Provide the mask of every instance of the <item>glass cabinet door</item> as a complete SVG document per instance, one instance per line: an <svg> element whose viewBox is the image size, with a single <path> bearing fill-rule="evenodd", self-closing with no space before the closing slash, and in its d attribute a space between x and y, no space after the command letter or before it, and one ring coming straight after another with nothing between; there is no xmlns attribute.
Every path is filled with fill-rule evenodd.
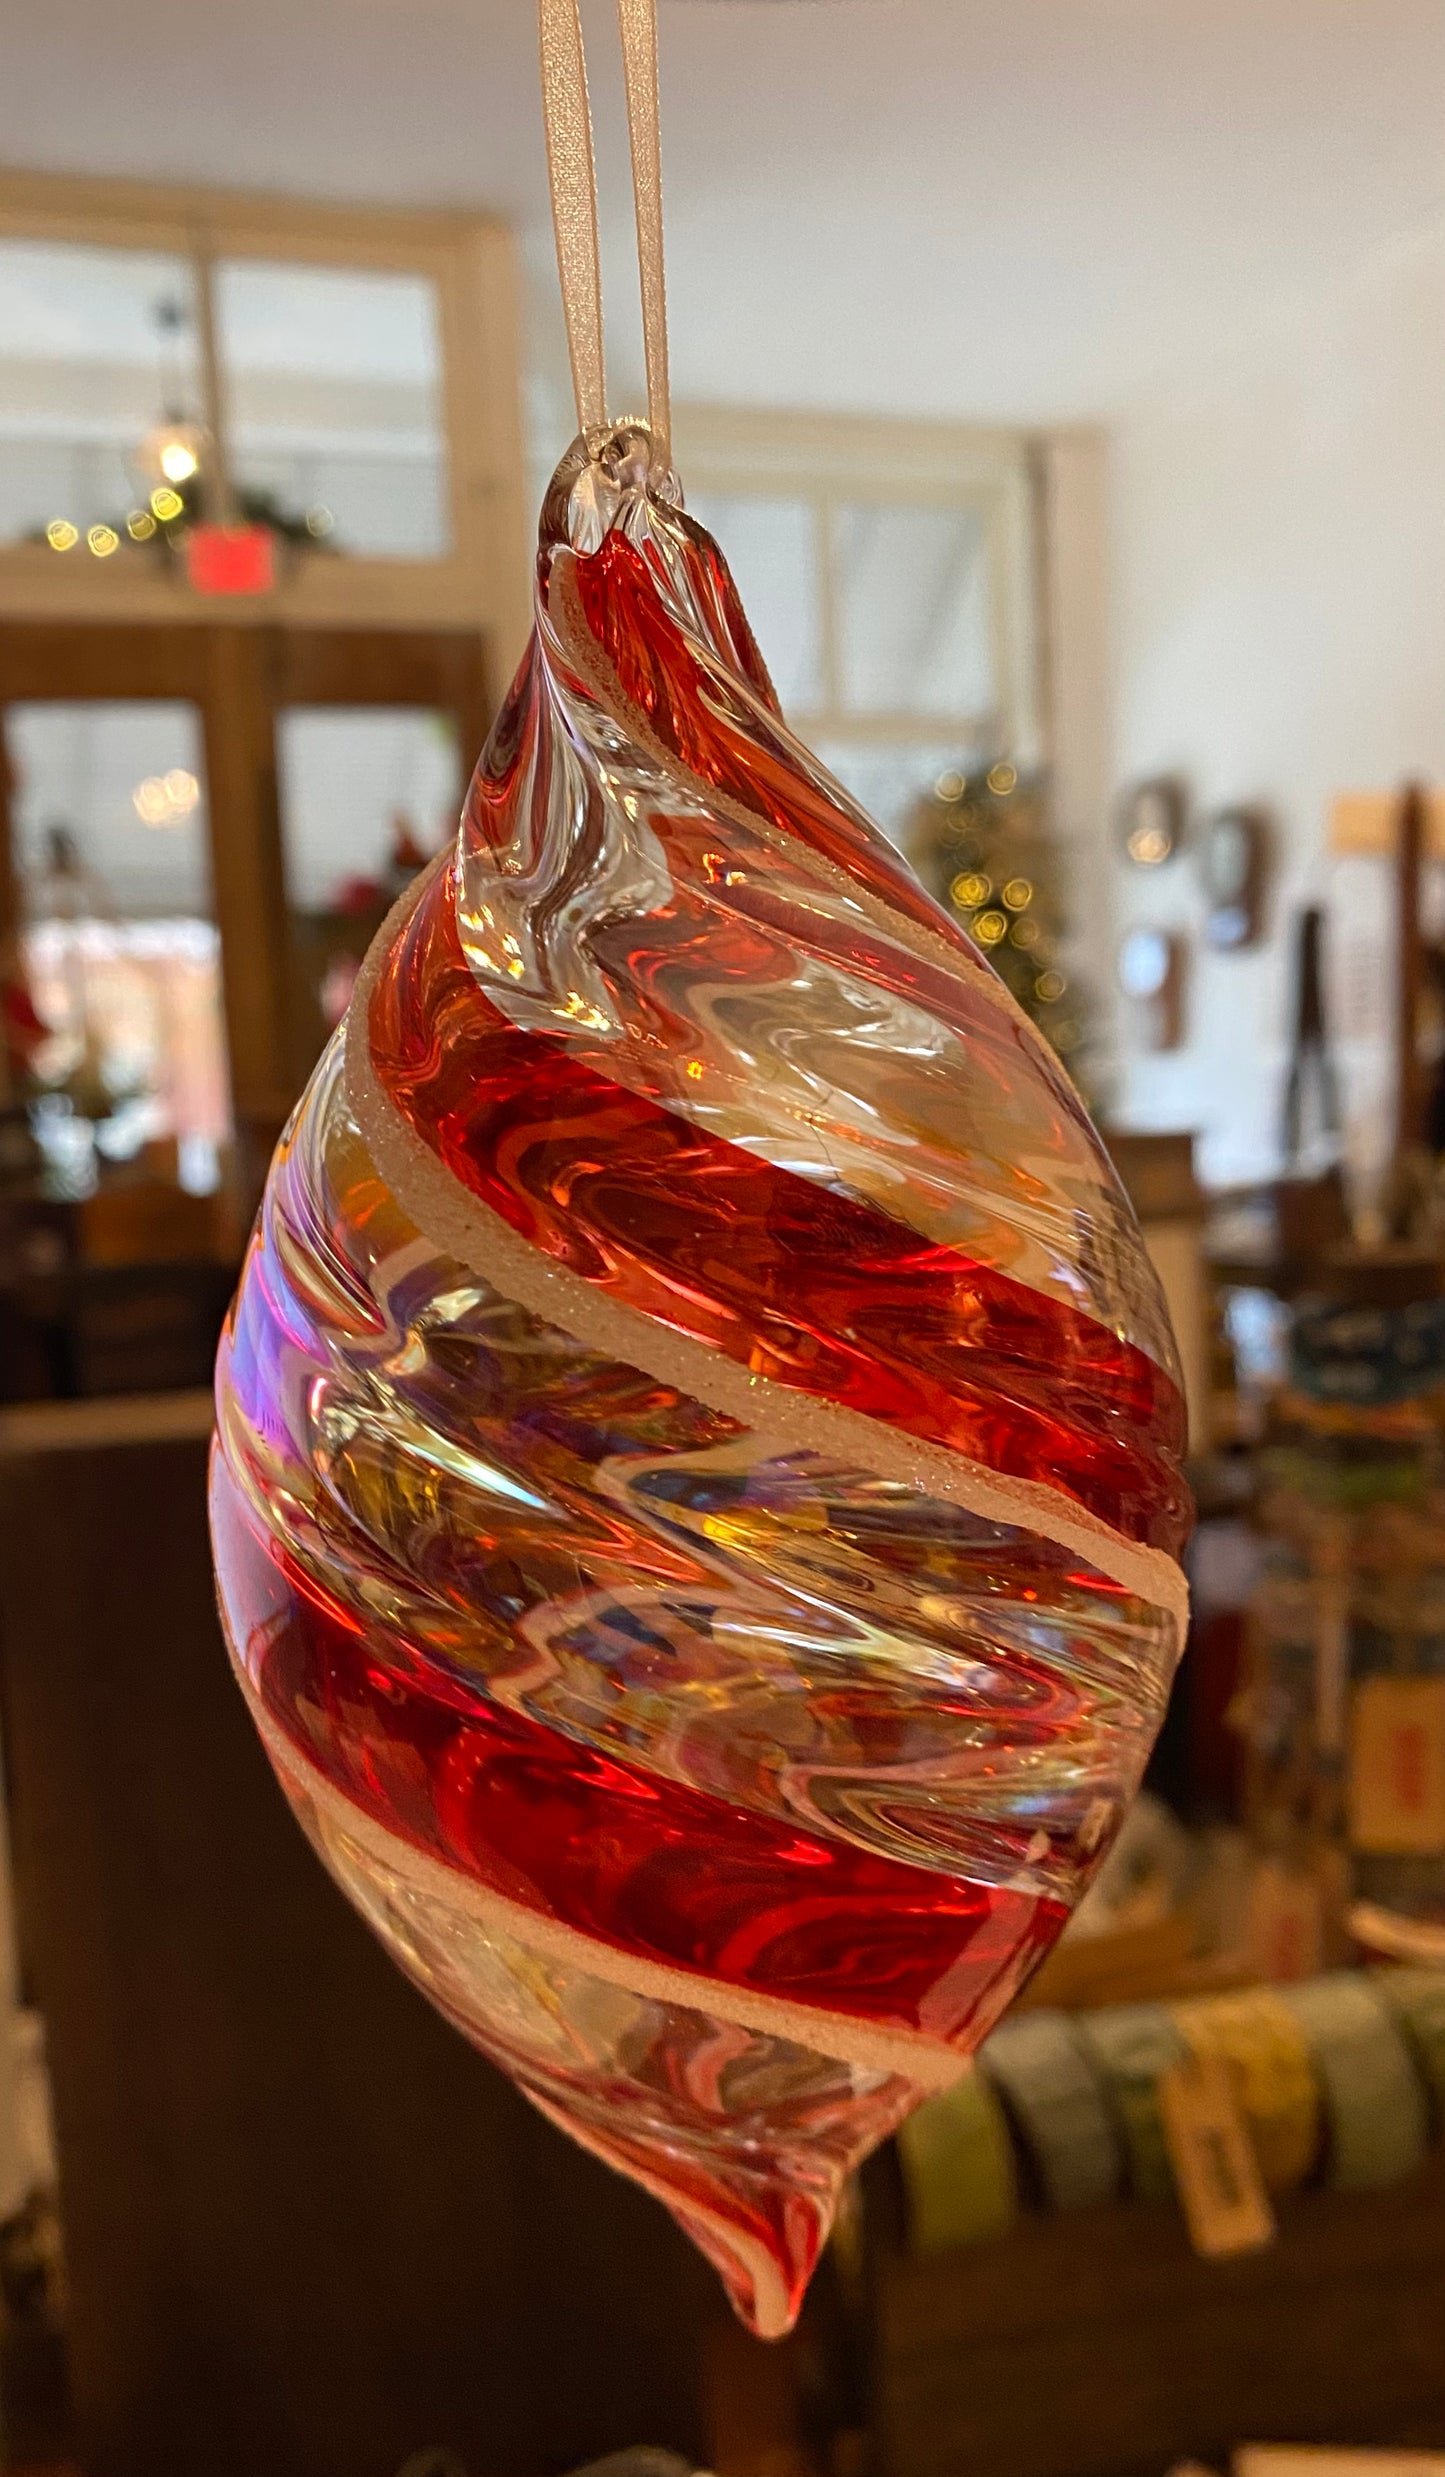
<svg viewBox="0 0 1445 2477"><path fill-rule="evenodd" d="M277 717L278 782L285 891L307 1043L313 1059L344 1012L361 962L386 913L415 873L454 835L464 786L456 720L447 710L369 705L350 707L291 706Z"/></svg>
<svg viewBox="0 0 1445 2477"><path fill-rule="evenodd" d="M92 1193L114 1170L136 1163L194 1195L216 1190L232 1125L222 994L220 941L212 901L205 766L199 714L186 702L98 699L10 704L4 716L19 930L6 996L5 1069L10 1106L24 1105L53 1190L78 1196Z"/></svg>

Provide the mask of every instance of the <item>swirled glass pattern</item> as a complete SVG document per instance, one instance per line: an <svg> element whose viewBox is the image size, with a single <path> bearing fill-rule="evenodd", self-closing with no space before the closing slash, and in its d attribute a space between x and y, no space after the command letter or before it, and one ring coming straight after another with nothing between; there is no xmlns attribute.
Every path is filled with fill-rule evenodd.
<svg viewBox="0 0 1445 2477"><path fill-rule="evenodd" d="M1182 1630L1183 1412L1168 1321L1132 1216L1070 1082L977 952L784 724L718 547L688 516L642 425L622 425L571 450L543 507L532 642L472 784L456 842L392 916L277 1155L220 1358L212 1517L221 1608L237 1671L284 1788L327 1865L414 1981L551 2118L668 2203L761 2333L789 2328L848 2171L978 2044L1053 1940L1110 1843L1157 1731Z"/></svg>

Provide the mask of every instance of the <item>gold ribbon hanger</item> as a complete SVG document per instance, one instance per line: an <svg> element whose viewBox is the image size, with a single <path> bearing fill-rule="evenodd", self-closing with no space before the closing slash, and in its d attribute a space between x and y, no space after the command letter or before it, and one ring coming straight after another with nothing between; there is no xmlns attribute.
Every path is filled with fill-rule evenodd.
<svg viewBox="0 0 1445 2477"><path fill-rule="evenodd" d="M542 87L550 189L558 265L578 421L584 435L605 426L607 419L605 364L594 144L578 0L538 0ZM649 425L663 462L670 461L670 411L662 216L656 0L617 0L627 105L641 293Z"/></svg>

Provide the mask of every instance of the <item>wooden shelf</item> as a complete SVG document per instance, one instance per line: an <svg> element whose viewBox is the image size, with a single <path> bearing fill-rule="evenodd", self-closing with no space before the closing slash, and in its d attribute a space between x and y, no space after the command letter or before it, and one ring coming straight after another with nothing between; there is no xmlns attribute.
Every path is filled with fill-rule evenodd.
<svg viewBox="0 0 1445 2477"><path fill-rule="evenodd" d="M1126 2206L1066 2216L1029 2215L1004 2239L950 2256L916 2262L885 2242L870 2259L868 2323L876 2477L1156 2477L1185 2457L1219 2467L1241 2440L1445 2446L1445 2152L1413 2181L1378 2193L1304 2195L1282 2205L1279 2241L1265 2251L1218 2264L1198 2259L1174 2210Z"/></svg>

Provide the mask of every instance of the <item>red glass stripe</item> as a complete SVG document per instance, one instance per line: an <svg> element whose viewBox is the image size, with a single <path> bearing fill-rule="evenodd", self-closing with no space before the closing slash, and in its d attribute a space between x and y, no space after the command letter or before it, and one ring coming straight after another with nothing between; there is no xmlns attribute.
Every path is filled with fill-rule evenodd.
<svg viewBox="0 0 1445 2477"><path fill-rule="evenodd" d="M476 1697L469 1710L429 1692L421 1656L344 1606L273 1539L260 1536L219 1450L212 1474L213 1533L220 1598L232 1640L273 1721L336 1790L403 1839L529 1908L624 1951L784 1999L951 2038L999 2011L1063 1925L1063 1905L957 1880L806 1834L603 1756Z"/></svg>
<svg viewBox="0 0 1445 2477"><path fill-rule="evenodd" d="M1006 1475L1048 1480L1129 1537L1177 1551L1187 1530L1183 1404L1159 1365L1089 1316L912 1232L870 1206L811 1185L612 1083L574 1057L560 1039L516 1029L485 998L459 946L452 875L441 873L425 892L376 987L370 1023L375 1068L398 1108L455 1176L525 1238L608 1294L773 1379L955 1449Z"/></svg>
<svg viewBox="0 0 1445 2477"><path fill-rule="evenodd" d="M576 556L573 570L586 623L610 662L626 698L643 714L665 749L702 782L823 854L896 910L952 947L970 973L988 969L960 927L933 902L879 832L829 797L807 756L789 736L771 734L756 707L742 703L732 669L672 619L642 553L620 532L613 531L595 553Z"/></svg>

